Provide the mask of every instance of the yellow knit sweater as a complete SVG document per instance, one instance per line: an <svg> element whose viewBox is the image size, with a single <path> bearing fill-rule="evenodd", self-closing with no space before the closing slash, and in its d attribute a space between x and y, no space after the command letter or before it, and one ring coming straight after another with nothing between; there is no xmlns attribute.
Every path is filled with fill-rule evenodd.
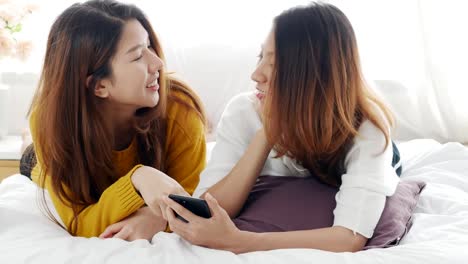
<svg viewBox="0 0 468 264"><path fill-rule="evenodd" d="M187 192L192 194L199 181L199 176L205 165L206 147L204 133L204 125L198 117L195 112L177 102L168 102L168 113L165 152L166 174L173 178L182 185ZM78 216L78 224L75 231L77 236L89 237L98 236L110 225L117 222L130 215L144 205L144 201L135 189L131 181L131 177L134 171L140 167L137 151L137 141L134 139L129 147L121 151L114 151L113 157L117 172L121 177L103 192L98 202L83 209ZM67 229L71 231L74 216L71 206L63 203L52 189L49 177L45 176L45 189L47 189L56 209ZM40 180L41 168L39 162L31 172L33 181L39 184ZM35 137L34 116L33 114L30 121L33 142ZM193 104L187 96L177 93L178 97L186 102Z"/></svg>

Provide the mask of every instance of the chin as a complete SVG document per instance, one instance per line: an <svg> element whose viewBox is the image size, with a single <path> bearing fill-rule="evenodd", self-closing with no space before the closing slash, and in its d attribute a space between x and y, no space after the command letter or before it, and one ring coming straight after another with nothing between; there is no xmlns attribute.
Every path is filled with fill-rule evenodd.
<svg viewBox="0 0 468 264"><path fill-rule="evenodd" d="M157 106L159 102L159 100L155 100L157 101L154 101L150 103L144 105L143 107L153 108Z"/></svg>
<svg viewBox="0 0 468 264"><path fill-rule="evenodd" d="M159 102L159 95L155 95L155 96L151 98L149 102L144 106L146 107L150 107L152 108L157 106Z"/></svg>

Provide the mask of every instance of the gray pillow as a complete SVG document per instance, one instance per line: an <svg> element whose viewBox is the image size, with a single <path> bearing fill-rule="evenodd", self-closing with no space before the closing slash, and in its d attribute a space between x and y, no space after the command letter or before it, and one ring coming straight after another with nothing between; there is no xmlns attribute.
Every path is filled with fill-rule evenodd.
<svg viewBox="0 0 468 264"><path fill-rule="evenodd" d="M253 188L241 212L233 221L239 229L254 232L276 232L315 229L333 226L333 211L336 206L335 196L339 188L332 187L321 182L314 177L305 178L286 176L261 176ZM403 236L407 233L412 224L411 217L425 183L419 181L401 180L394 195L387 198L385 207L381 217L375 229L373 237L368 241L364 249L390 247L398 244Z"/></svg>

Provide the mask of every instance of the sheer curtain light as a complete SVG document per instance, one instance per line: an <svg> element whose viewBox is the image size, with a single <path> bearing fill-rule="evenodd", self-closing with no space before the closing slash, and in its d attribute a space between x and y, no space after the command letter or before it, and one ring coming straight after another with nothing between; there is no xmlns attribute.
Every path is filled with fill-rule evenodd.
<svg viewBox="0 0 468 264"><path fill-rule="evenodd" d="M356 32L364 71L367 79L385 87L383 94L393 107L400 129L397 136L403 139L418 137L430 137L443 141L455 141L468 142L468 105L465 101L468 95L467 83L464 79L466 69L468 36L465 32L468 25L468 1L460 0L329 0L348 16ZM252 89L253 83L249 77L255 67L261 44L268 32L273 18L283 10L296 5L309 3L311 1L281 1L255 0L251 1L179 0L134 0L129 2L141 7L148 16L161 40L166 54L168 70L175 72L192 85L205 102L210 119L215 125L228 99L240 92ZM24 27L24 34L29 34L35 44L34 53L29 63L1 62L0 71L29 72L39 72L49 29L56 15L76 1L41 0L33 2L41 7L38 13Z"/></svg>
<svg viewBox="0 0 468 264"><path fill-rule="evenodd" d="M457 141L468 143L468 105L466 101L468 94L467 83L464 79L468 57L468 35L463 33L468 25L468 1L458 0L408 0L374 1L370 0L352 1L336 0L331 2L340 7L349 17L355 28L360 48L363 65L366 75L371 80L391 80L399 90L389 91L385 99L390 100L401 126L405 126L399 136L403 139L418 137L431 137L443 142L448 141Z"/></svg>

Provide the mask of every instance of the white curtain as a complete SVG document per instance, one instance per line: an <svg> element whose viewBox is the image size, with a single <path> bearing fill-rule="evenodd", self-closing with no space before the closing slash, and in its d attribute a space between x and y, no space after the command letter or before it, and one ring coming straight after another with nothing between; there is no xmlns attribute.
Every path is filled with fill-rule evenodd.
<svg viewBox="0 0 468 264"><path fill-rule="evenodd" d="M443 141L457 141L468 143L468 88L464 79L467 75L468 45L468 0L329 0L343 10L353 24L357 37L364 69L367 79L375 82L377 88L391 106L397 117L396 135L398 139L409 139L419 137L429 137ZM167 59L167 69L174 71L193 86L205 102L210 120L216 124L227 101L235 94L252 89L253 83L249 76L254 69L260 47L271 25L272 18L288 7L311 2L304 0L286 1L256 0L252 1L178 0L129 0L143 9L150 19L163 44ZM45 41L52 21L64 8L75 1L63 1L46 0L37 2L41 7L40 13L30 19L29 27L24 26L25 33L34 38L36 45L35 54L29 63L23 64L0 61L0 71L33 71L38 72L45 47Z"/></svg>
<svg viewBox="0 0 468 264"><path fill-rule="evenodd" d="M437 139L442 142L457 141L468 143L468 88L465 80L468 57L468 31L468 1L460 0L387 0L332 0L328 1L338 6L348 16L356 31L365 74L370 81L375 81L376 87L395 113L397 126L395 137L402 140L424 137ZM260 46L270 27L272 18L285 9L298 4L306 4L310 1L178 1L162 4L160 8L151 9L149 2L146 11L150 14L154 13L155 26L165 42L169 66L193 84L206 103L211 120L216 123L227 100L237 93L251 89L250 73L254 69ZM177 15L174 19L174 11Z"/></svg>
<svg viewBox="0 0 468 264"><path fill-rule="evenodd" d="M376 86L392 107L397 116L397 138L404 139L419 137L428 137L437 139L442 142L457 141L468 143L468 87L465 80L468 57L468 36L465 32L468 25L468 1L460 0L450 0L438 1L434 0L348 1L330 1L340 7L349 17L356 31L365 71L368 78L376 81Z"/></svg>
<svg viewBox="0 0 468 264"><path fill-rule="evenodd" d="M438 124L441 129L439 136L445 139L455 138L464 143L468 143L468 83L465 79L468 75L468 69L467 65L468 59L468 36L467 32L468 22L468 5L467 1L424 1L420 0L421 31L423 32L425 56L425 79L427 87L423 86L423 89L427 88L428 96L427 102L434 101L429 106L440 121Z"/></svg>

